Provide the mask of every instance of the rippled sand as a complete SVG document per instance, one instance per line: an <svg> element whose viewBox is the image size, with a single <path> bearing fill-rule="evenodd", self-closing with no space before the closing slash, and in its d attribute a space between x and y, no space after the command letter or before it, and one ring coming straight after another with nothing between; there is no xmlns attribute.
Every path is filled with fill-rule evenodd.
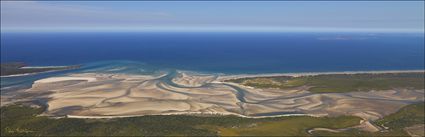
<svg viewBox="0 0 425 137"><path fill-rule="evenodd" d="M304 114L320 116L329 115L333 116L340 115L352 115L361 117L367 120L374 120L394 112L405 105L416 102L424 101L424 90L416 90L398 89L382 91L339 93L312 93L304 86L288 90L274 89L256 89L232 83L222 82L218 76L183 72L176 72L158 76L142 75L88 73L74 74L62 77L53 77L36 81L30 88L21 93L32 95L25 100L47 99L48 110L43 115L58 116L85 117L90 118L109 117L119 117L147 115L190 114L210 114L235 115L251 117L257 117L296 114Z"/></svg>

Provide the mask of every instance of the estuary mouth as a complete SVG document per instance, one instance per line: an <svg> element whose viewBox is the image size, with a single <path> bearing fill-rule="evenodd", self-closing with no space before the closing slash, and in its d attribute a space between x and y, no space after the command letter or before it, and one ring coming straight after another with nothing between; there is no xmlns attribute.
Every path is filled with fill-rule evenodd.
<svg viewBox="0 0 425 137"><path fill-rule="evenodd" d="M409 89L393 89L377 91L330 93L317 93L308 86L302 85L286 89L270 88L253 88L240 83L234 83L231 79L255 77L263 77L259 75L234 75L205 73L167 69L158 70L140 63L130 62L119 62L115 61L110 63L103 62L90 64L82 67L78 71L63 73L63 74L35 80L30 88L19 90L16 95L32 94L29 96L21 96L20 100L34 100L48 98L45 104L47 108L43 115L56 117L65 116L95 118L110 117L127 117L149 115L203 114L208 115L214 114L227 115L235 115L243 117L265 117L303 115L321 116L326 115L357 115L365 112L364 119L375 119L381 117L385 114L396 110L400 106L417 102L424 101L423 90ZM331 75L340 76L356 74L355 72L336 72L334 73L313 73L279 74L286 77L300 76ZM379 74L394 73L394 71L370 72ZM399 73L422 73L414 71L400 71ZM362 74L367 72L357 72ZM385 106L385 110L380 108Z"/></svg>

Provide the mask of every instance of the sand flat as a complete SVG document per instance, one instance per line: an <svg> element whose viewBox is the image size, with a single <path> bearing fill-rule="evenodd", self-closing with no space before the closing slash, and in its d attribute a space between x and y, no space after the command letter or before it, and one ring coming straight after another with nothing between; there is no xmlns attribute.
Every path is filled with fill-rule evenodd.
<svg viewBox="0 0 425 137"><path fill-rule="evenodd" d="M190 114L194 113L207 114L229 114L250 117L260 117L287 114L327 115L331 116L346 115L359 116L366 120L374 120L394 112L409 103L424 101L424 90L400 89L377 91L351 92L345 93L312 93L308 91L309 88L304 86L286 90L278 89L256 89L232 83L222 82L219 77L203 74L203 75L184 72L178 72L177 77L171 77L167 74L158 76L144 75L135 75L100 73L88 73L72 74L68 76L47 78L36 81L30 89L25 90L26 93L46 93L39 96L32 96L27 99L48 98L47 104L49 108L44 114L53 116L70 115L77 117L98 117L102 116L113 117L121 117L147 115Z"/></svg>
<svg viewBox="0 0 425 137"><path fill-rule="evenodd" d="M92 77L50 77L52 78L48 78L35 81L35 83L47 83L58 82L63 81L78 80L83 80L89 82L97 81L96 80L96 78Z"/></svg>

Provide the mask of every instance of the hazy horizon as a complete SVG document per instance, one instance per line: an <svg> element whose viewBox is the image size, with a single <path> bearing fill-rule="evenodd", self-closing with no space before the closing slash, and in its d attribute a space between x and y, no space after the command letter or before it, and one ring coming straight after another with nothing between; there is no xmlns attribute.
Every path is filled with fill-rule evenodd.
<svg viewBox="0 0 425 137"><path fill-rule="evenodd" d="M268 1L264 2L252 1L234 1L230 2L214 1L186 1L182 2L164 1L153 2L149 1L128 1L124 2L104 1L83 2L76 1L1 1L1 32L11 32L72 31L81 32L92 31L111 32L116 31L143 32L150 31L155 32L167 31L196 32L200 31L229 32L420 32L424 33L424 1L360 1L356 2L348 1L317 1L300 2L290 1Z"/></svg>

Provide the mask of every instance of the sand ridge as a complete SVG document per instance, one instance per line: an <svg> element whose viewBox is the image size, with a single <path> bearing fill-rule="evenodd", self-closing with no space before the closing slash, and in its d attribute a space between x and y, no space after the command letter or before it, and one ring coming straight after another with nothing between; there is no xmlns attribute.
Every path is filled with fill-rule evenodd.
<svg viewBox="0 0 425 137"><path fill-rule="evenodd" d="M359 116L366 120L375 120L396 111L407 104L424 101L424 90L396 89L392 90L338 93L312 93L304 86L286 90L278 89L255 89L233 83L223 82L221 78L214 75L190 73L181 71L157 76L101 73L81 73L43 79L36 81L30 89L25 90L25 93L37 94L39 96L31 96L29 99L47 98L48 109L43 115L56 116L62 116L67 115L80 118L85 117L123 117L147 115L192 114L211 114L234 115L249 117L259 117L289 115L304 115L329 116L348 115Z"/></svg>

